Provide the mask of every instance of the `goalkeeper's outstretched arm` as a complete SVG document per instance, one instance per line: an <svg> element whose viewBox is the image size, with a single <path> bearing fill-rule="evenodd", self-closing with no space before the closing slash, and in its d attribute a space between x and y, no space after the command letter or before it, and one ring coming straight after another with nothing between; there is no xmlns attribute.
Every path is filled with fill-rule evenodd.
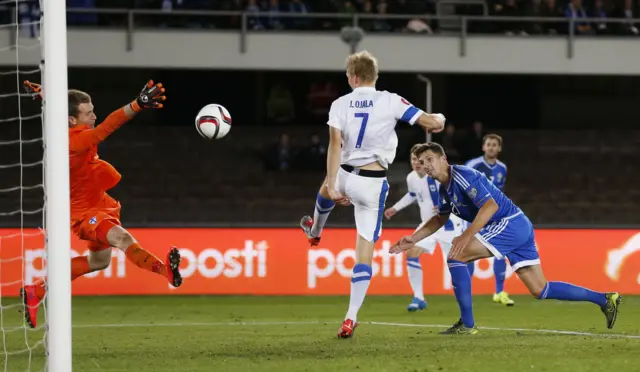
<svg viewBox="0 0 640 372"><path fill-rule="evenodd" d="M103 141L116 130L142 110L152 108L163 108L163 103L166 99L165 90L161 84L154 84L153 80L149 80L143 88L136 99L119 109L113 112L98 126L92 129L81 132L76 135L70 143L70 151L76 153L85 151ZM26 91L33 95L34 99L38 98L43 99L43 91L41 85L25 81L24 83Z"/></svg>

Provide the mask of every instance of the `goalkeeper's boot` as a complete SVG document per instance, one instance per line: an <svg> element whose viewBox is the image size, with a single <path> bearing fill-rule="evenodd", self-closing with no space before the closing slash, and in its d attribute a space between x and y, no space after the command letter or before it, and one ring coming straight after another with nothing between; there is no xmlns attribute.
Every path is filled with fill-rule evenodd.
<svg viewBox="0 0 640 372"><path fill-rule="evenodd" d="M300 225L303 231L307 237L309 242L311 246L318 246L320 241L320 237L314 237L311 232L314 222L313 218L309 216L305 216L300 220Z"/></svg>
<svg viewBox="0 0 640 372"><path fill-rule="evenodd" d="M26 322L31 328L35 328L37 325L37 314L39 307L41 299L36 295L36 285L25 285L20 291L21 295L23 299L24 307L24 314Z"/></svg>
<svg viewBox="0 0 640 372"><path fill-rule="evenodd" d="M179 287L182 283L183 279L179 270L181 259L179 251L176 247L172 247L167 254L165 263L168 276L168 280L173 287Z"/></svg>
<svg viewBox="0 0 640 372"><path fill-rule="evenodd" d="M607 329L612 329L614 326L618 315L619 307L622 301L622 296L616 292L606 293L607 303L600 308L604 314L606 318Z"/></svg>
<svg viewBox="0 0 640 372"><path fill-rule="evenodd" d="M412 312L413 312L427 308L427 303L425 300L421 300L415 297L414 297L412 301L407 307L407 311Z"/></svg>
<svg viewBox="0 0 640 372"><path fill-rule="evenodd" d="M342 339L351 338L353 335L357 326L359 324L350 319L346 319L342 324L339 330L337 337Z"/></svg>
<svg viewBox="0 0 640 372"><path fill-rule="evenodd" d="M493 302L501 304L510 307L515 305L514 301L510 298L508 293L504 291L503 291L499 293L495 293L493 296Z"/></svg>
<svg viewBox="0 0 640 372"><path fill-rule="evenodd" d="M439 332L439 334L450 335L471 335L479 333L475 325L472 327L466 327L463 323L461 319L460 320L447 330Z"/></svg>

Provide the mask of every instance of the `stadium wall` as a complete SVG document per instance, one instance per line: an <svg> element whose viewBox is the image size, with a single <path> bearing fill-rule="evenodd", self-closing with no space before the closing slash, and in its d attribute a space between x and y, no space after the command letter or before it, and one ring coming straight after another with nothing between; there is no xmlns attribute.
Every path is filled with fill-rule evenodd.
<svg viewBox="0 0 640 372"><path fill-rule="evenodd" d="M172 244L180 248L184 261L182 269L186 282L178 289L171 289L166 282L130 264L121 252L114 252L111 266L103 271L90 274L75 281L73 287L73 295L150 295L154 294L241 295L345 295L349 293L349 279L354 262L354 231L350 229L327 229L320 247L309 248L299 229L275 228L132 228L131 231L145 248L161 257ZM557 278L602 291L614 290L629 294L640 294L640 229L537 229L537 243L547 279ZM20 237L18 229L0 229L0 274L4 283L3 296L17 296L22 276L28 284L43 276L43 237L39 229L25 230L25 238ZM369 290L371 294L386 295L403 295L410 292L404 255L388 255L388 247L403 235L412 233L413 229L385 229L381 240L377 243L373 269L375 278ZM448 270L438 249L433 256L425 255L421 257L425 278L425 294L443 294L452 292ZM492 260L477 261L473 282L474 294L491 294L494 288ZM509 268L506 287L512 294L527 294L526 289ZM86 244L72 236L72 255L87 254Z"/></svg>
<svg viewBox="0 0 640 372"><path fill-rule="evenodd" d="M285 70L314 70L343 71L344 59L352 49L342 42L337 33L260 33L250 32L243 38L241 32L184 30L133 30L131 34L124 30L71 29L68 33L69 66L163 68L175 68ZM559 74L640 75L640 51L634 38L577 38L570 44L567 37L538 37L468 36L463 39L458 36L428 35L367 35L358 47L374 52L386 72L490 73L507 74ZM22 64L38 64L40 60L39 40L24 37L18 41L21 46L20 60ZM0 48L10 48L15 41L9 29L0 32ZM15 65L15 53L3 53L0 57L0 65Z"/></svg>

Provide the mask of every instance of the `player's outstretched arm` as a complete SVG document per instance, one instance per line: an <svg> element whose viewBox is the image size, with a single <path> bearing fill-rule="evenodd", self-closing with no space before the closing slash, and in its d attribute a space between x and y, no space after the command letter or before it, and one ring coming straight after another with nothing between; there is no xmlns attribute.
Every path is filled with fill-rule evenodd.
<svg viewBox="0 0 640 372"><path fill-rule="evenodd" d="M416 122L426 131L430 133L434 133L441 132L444 128L446 119L444 115L438 113L432 114L422 113Z"/></svg>
<svg viewBox="0 0 640 372"><path fill-rule="evenodd" d="M493 198L488 198L479 210L474 220L465 231L462 235L466 235L472 237L482 229L490 220L494 214L498 211L499 207Z"/></svg>
<svg viewBox="0 0 640 372"><path fill-rule="evenodd" d="M70 143L70 150L73 152L82 152L93 146L97 145L106 139L110 135L138 113L144 109L149 109L162 108L166 98L164 94L165 90L161 84L155 84L151 79L143 88L136 99L119 109L113 112L98 126L93 129L82 132L75 136Z"/></svg>
<svg viewBox="0 0 640 372"><path fill-rule="evenodd" d="M416 197L411 192L407 192L402 198L391 207L385 210L384 214L387 219L389 219L395 215L398 212L410 205L416 201Z"/></svg>
<svg viewBox="0 0 640 372"><path fill-rule="evenodd" d="M399 253L406 250L410 249L412 247L418 242L433 234L446 224L449 218L449 213L445 214L441 214L433 216L430 220L414 233L413 235L404 237L394 245L390 248L389 253Z"/></svg>
<svg viewBox="0 0 640 372"><path fill-rule="evenodd" d="M493 198L488 198L480 208L474 220L461 235L453 239L451 249L448 258L455 259L461 254L469 244L474 236L486 225L494 214L498 211L499 207Z"/></svg>

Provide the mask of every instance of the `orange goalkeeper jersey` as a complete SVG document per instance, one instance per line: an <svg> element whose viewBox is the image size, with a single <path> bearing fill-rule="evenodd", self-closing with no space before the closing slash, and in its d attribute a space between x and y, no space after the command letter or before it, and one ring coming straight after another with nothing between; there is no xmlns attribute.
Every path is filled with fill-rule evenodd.
<svg viewBox="0 0 640 372"><path fill-rule="evenodd" d="M125 113L123 108L112 112L99 126L92 129L86 126L76 126L69 129L70 180L71 220L80 220L89 210L100 208L108 200L112 200L105 192L117 185L122 177L113 166L105 161L99 159L97 152L97 146L122 125L129 120Z"/></svg>

